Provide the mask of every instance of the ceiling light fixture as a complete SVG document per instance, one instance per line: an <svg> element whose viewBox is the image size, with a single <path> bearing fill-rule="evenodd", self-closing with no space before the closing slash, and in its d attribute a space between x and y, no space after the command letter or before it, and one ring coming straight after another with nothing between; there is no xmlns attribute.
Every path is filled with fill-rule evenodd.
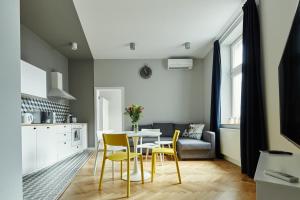
<svg viewBox="0 0 300 200"><path fill-rule="evenodd" d="M130 44L130 50L135 50L135 44L136 43L132 42Z"/></svg>
<svg viewBox="0 0 300 200"><path fill-rule="evenodd" d="M191 43L190 42L186 42L184 43L185 49L190 49L191 47Z"/></svg>
<svg viewBox="0 0 300 200"><path fill-rule="evenodd" d="M71 45L71 49L74 51L78 50L78 44L76 42L72 42Z"/></svg>

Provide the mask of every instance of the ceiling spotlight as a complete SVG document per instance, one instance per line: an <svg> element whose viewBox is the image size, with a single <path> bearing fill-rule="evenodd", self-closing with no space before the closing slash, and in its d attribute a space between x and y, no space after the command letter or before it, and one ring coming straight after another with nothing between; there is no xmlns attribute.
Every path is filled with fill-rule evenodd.
<svg viewBox="0 0 300 200"><path fill-rule="evenodd" d="M190 49L191 47L191 43L190 42L186 42L184 43L185 49Z"/></svg>
<svg viewBox="0 0 300 200"><path fill-rule="evenodd" d="M71 48L74 52L75 51L78 49L78 44L76 42L72 42L71 44Z"/></svg>
<svg viewBox="0 0 300 200"><path fill-rule="evenodd" d="M136 43L132 42L130 44L130 50L135 50L135 44Z"/></svg>

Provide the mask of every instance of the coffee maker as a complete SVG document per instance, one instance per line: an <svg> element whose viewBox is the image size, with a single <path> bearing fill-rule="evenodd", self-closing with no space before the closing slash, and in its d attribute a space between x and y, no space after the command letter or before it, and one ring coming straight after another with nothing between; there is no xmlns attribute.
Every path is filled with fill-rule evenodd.
<svg viewBox="0 0 300 200"><path fill-rule="evenodd" d="M53 121L53 112L41 112L41 123L47 123L48 124L53 123L54 119Z"/></svg>

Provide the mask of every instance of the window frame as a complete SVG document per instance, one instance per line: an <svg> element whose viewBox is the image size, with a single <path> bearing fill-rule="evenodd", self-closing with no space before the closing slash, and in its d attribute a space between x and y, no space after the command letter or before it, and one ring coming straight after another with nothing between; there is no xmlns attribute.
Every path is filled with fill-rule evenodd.
<svg viewBox="0 0 300 200"><path fill-rule="evenodd" d="M235 56L234 52L235 48L241 41L242 44L242 35L240 35L237 39L232 42L230 46L230 75L231 93L231 115L230 119L233 121L234 121L233 110L234 112L234 107L233 103L234 103L233 97L234 91L234 85L233 83L234 77L239 75L242 74L242 67L243 61L238 65L234 67L233 65L234 63ZM233 122L228 124L235 126L239 126L240 124L241 123L237 123ZM240 121L240 116L238 120Z"/></svg>

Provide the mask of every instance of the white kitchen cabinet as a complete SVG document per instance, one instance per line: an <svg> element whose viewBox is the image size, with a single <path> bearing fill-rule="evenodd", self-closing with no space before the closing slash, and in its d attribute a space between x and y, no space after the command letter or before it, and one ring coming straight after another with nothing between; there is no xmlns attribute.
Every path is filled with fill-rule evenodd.
<svg viewBox="0 0 300 200"><path fill-rule="evenodd" d="M55 132L55 128L51 126L42 126L37 128L37 140L36 144L37 148L37 168L41 169L57 162L57 135Z"/></svg>
<svg viewBox="0 0 300 200"><path fill-rule="evenodd" d="M73 152L72 153L71 142L71 125L60 125L62 126L58 126L57 129L56 133L57 135L57 155L58 161L59 161L70 156Z"/></svg>
<svg viewBox="0 0 300 200"><path fill-rule="evenodd" d="M36 155L37 157L36 150L36 127L30 126L23 126L22 129L22 174L27 174L32 172L37 169Z"/></svg>
<svg viewBox="0 0 300 200"><path fill-rule="evenodd" d="M46 124L42 125L26 125L22 126L22 155L23 175L27 174L32 172L49 166L68 157L80 152L87 148L87 124L69 124L61 125ZM72 144L72 127L82 128L81 131L81 142L76 145Z"/></svg>
<svg viewBox="0 0 300 200"><path fill-rule="evenodd" d="M46 71L40 69L36 67L31 64L21 60L21 93L44 98L47 98L47 84Z"/></svg>

